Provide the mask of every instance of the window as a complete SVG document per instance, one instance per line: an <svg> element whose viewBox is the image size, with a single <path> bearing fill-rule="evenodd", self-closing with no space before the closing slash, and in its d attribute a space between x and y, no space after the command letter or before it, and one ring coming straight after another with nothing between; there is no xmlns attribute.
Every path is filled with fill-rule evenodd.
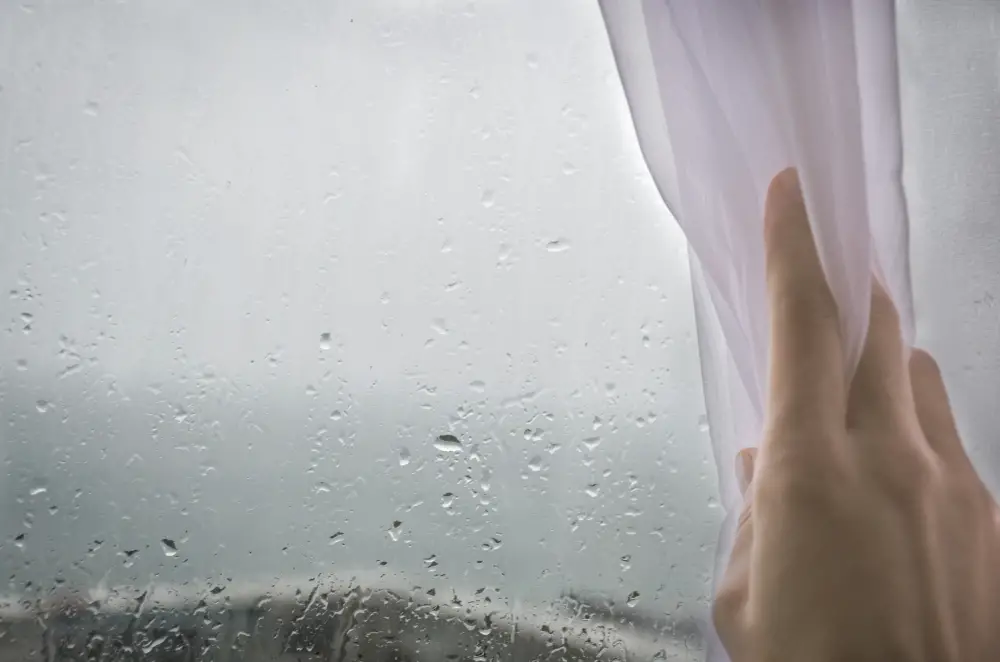
<svg viewBox="0 0 1000 662"><path fill-rule="evenodd" d="M0 510L0 565L7 579L0 650L19 659L46 654L102 661L127 648L153 659L189 660L209 648L243 660L314 653L332 659L526 659L551 652L695 658L700 644L690 622L705 605L720 513L704 415L686 250L643 165L596 3L237 2L25 3L0 6L1 275L7 286L0 368L4 505Z"/></svg>

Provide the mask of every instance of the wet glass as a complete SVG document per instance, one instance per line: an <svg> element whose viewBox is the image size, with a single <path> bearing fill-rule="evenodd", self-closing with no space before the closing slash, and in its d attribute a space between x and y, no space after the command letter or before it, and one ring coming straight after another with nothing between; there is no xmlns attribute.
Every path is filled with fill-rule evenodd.
<svg viewBox="0 0 1000 662"><path fill-rule="evenodd" d="M3 3L0 8L0 316L0 456L3 460L0 511L0 656L4 659L216 659L366 659L695 659L701 654L693 620L703 614L721 513L704 412L686 249L643 164L596 3L343 1Z"/></svg>

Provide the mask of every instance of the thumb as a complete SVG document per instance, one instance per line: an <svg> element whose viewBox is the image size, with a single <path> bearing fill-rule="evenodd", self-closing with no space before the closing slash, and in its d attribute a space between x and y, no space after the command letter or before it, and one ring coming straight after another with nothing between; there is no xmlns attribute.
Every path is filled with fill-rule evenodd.
<svg viewBox="0 0 1000 662"><path fill-rule="evenodd" d="M741 494L745 497L753 478L757 453L757 448L747 448L742 450L737 454L735 462L736 474Z"/></svg>

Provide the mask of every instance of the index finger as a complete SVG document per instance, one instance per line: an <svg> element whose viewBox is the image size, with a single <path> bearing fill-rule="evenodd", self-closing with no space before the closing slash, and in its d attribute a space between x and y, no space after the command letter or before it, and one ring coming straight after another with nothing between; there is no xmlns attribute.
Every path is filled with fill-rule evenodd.
<svg viewBox="0 0 1000 662"><path fill-rule="evenodd" d="M770 381L768 394L767 415L769 427L790 428L796 432L841 430L845 427L846 385L838 308L823 271L812 233L797 173L792 167L777 174L769 186L765 207L766 278L770 309Z"/></svg>

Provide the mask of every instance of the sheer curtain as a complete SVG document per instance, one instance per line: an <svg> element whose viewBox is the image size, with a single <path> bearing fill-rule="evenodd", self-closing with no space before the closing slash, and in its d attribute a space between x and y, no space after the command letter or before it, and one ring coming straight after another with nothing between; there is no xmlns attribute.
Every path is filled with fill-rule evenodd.
<svg viewBox="0 0 1000 662"><path fill-rule="evenodd" d="M677 218L689 243L705 393L724 506L729 514L719 545L716 577L726 560L740 496L731 467L737 449L757 444L762 427L767 379L768 323L763 263L762 208L770 178L788 165L798 167L823 266L840 308L850 370L856 365L866 333L872 271L883 281L899 307L907 342L913 344L914 325L908 256L908 223L901 178L901 143L894 6L891 0L845 2L822 0L796 2L715 0L694 3L651 0L635 3L601 0L602 10L643 153L665 201ZM709 658L721 660L726 656L710 631Z"/></svg>

